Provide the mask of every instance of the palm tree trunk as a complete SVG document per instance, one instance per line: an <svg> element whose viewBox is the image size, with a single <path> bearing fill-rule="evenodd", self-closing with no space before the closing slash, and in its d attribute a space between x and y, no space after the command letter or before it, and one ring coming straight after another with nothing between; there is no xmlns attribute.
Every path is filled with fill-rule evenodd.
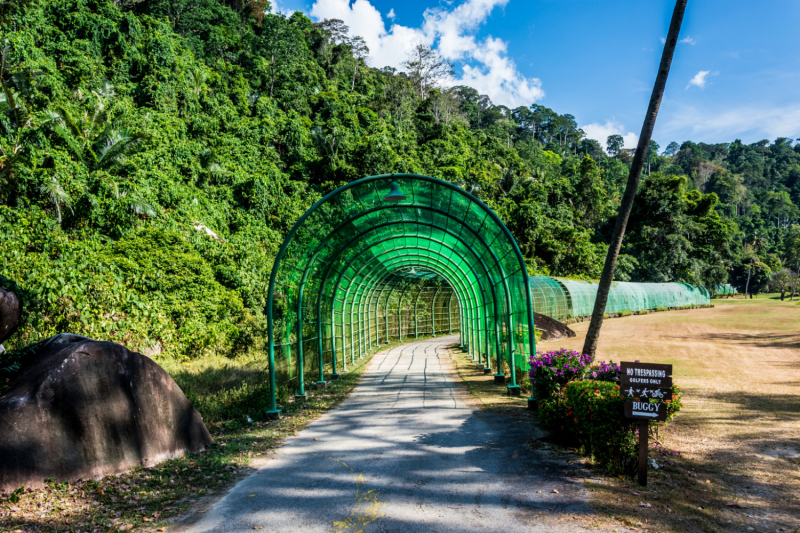
<svg viewBox="0 0 800 533"><path fill-rule="evenodd" d="M614 277L615 269L626 227L633 205L642 171L645 156L648 149L660 105L663 95L686 6L688 0L677 0L662 55L661 61L637 147L620 207L608 252L599 284L591 321L585 341L583 351L594 359L609 293Z"/></svg>
<svg viewBox="0 0 800 533"><path fill-rule="evenodd" d="M746 285L745 296L746 300L749 293L749 282L751 277L751 273L752 267L754 261L754 257L751 259L751 263L748 269L748 275Z"/></svg>

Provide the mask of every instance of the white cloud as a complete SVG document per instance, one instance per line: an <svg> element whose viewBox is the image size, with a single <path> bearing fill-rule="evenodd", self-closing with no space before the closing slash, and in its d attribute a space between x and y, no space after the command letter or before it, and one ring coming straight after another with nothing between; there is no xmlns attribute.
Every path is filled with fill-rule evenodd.
<svg viewBox="0 0 800 533"><path fill-rule="evenodd" d="M270 0L271 8L271 12L274 14L280 13L284 13L288 17L292 15L296 10L288 10L281 8L277 0Z"/></svg>
<svg viewBox="0 0 800 533"><path fill-rule="evenodd" d="M695 39L691 37L688 36L678 41L679 44L686 44L695 45L696 43ZM666 44L666 38L661 36L660 40L662 44Z"/></svg>
<svg viewBox="0 0 800 533"><path fill-rule="evenodd" d="M545 96L538 78L527 78L519 72L513 60L508 56L507 43L500 39L490 37L480 40L474 35L495 7L505 6L509 0L467 0L453 8L449 6L426 9L423 15L423 24L417 28L393 24L387 29L380 12L367 0L356 0L351 4L349 0L316 0L309 14L316 19L335 18L343 20L350 28L351 35L361 35L370 47L371 64L378 67L391 66L400 69L411 51L419 44L434 45L442 56L462 67L462 77L448 80L447 85L467 84L473 87L481 93L489 95L493 102L510 106L529 105ZM387 17L392 19L393 9Z"/></svg>
<svg viewBox="0 0 800 533"><path fill-rule="evenodd" d="M686 89L688 89L692 86L696 86L702 89L706 86L706 78L710 73L710 71L703 71L701 70L690 80L688 85L687 85Z"/></svg>
<svg viewBox="0 0 800 533"><path fill-rule="evenodd" d="M754 142L764 138L772 140L778 137L800 138L800 102L786 106L766 107L743 106L716 112L705 107L683 106L670 114L670 118L663 124L663 130L659 131L660 136L673 138L691 138L696 141L717 142L721 139L730 140L741 138L745 142Z"/></svg>
<svg viewBox="0 0 800 533"><path fill-rule="evenodd" d="M396 15L393 8L392 7L387 15L387 16L389 19L394 20L396 17Z"/></svg>
<svg viewBox="0 0 800 533"><path fill-rule="evenodd" d="M639 138L637 134L632 132L625 132L625 127L614 120L609 120L604 124L594 123L580 127L585 131L586 137L597 140L605 150L607 139L610 135L618 134L623 136L625 148L636 148Z"/></svg>

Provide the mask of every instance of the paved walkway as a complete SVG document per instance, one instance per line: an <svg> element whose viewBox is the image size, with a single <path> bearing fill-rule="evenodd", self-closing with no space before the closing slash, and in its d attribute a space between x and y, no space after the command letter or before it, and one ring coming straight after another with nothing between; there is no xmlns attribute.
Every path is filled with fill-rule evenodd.
<svg viewBox="0 0 800 533"><path fill-rule="evenodd" d="M250 532L259 527L266 533L371 532L505 532L575 531L576 523L542 520L548 516L571 517L589 512L582 486L564 471L568 467L526 447L532 429L502 415L474 411L466 403L457 377L452 373L447 348L458 339L452 336L406 344L374 356L359 385L345 402L290 439L259 472L241 481L202 518L185 530L191 532Z"/></svg>

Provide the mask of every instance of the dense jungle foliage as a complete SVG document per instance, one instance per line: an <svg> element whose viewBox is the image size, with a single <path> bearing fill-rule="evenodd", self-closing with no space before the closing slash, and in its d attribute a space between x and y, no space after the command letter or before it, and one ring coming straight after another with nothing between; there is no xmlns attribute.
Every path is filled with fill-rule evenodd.
<svg viewBox="0 0 800 533"><path fill-rule="evenodd" d="M264 330L263 311L271 263L284 234L307 207L329 190L366 175L411 171L448 180L476 194L497 211L519 241L532 273L589 278L599 277L631 156L617 137L608 138L608 155L596 141L585 138L573 117L536 104L515 109L496 105L470 87L440 88L417 72L370 67L366 47L334 20L316 24L301 14L273 15L266 0L24 0L4 3L0 12L0 274L2 286L16 285L26 300L26 324L5 346L13 349L57 332L68 331L182 357L216 353L233 356L256 345ZM800 184L800 143L780 139L747 145L738 142L719 144L671 143L663 152L653 143L620 260L617 280L690 282L695 284L740 283L751 273L751 291L758 291L777 270L798 268Z"/></svg>

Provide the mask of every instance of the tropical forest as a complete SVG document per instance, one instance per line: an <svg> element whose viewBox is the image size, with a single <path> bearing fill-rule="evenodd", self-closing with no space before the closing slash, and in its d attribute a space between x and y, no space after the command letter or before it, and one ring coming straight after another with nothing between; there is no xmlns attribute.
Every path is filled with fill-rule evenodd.
<svg viewBox="0 0 800 533"><path fill-rule="evenodd" d="M242 350L262 329L268 276L283 235L309 206L336 187L367 175L417 172L451 182L478 196L500 215L521 247L531 274L598 279L635 147L625 147L621 136L612 135L605 146L585 136L568 110L553 110L537 104L510 109L465 86L443 88L438 83L449 67L433 50L422 47L407 59L405 71L369 65L369 48L338 19L314 23L302 14L270 14L267 1L55 1L8 4L2 13L0 220L2 283L19 291L27 301L25 325L5 346L9 350L64 330L145 346L158 342L170 354L193 357L208 351ZM746 145L736 139L712 145L684 140L652 141L616 271L617 281L680 282L709 286L731 283L756 294L777 277L784 292L793 290L800 259L800 144L782 137Z"/></svg>

